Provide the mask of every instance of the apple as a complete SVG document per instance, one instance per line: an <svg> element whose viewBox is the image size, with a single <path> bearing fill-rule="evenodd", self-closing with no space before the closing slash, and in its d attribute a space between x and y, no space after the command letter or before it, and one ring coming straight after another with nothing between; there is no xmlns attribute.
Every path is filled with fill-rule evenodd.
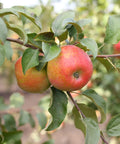
<svg viewBox="0 0 120 144"><path fill-rule="evenodd" d="M20 88L28 92L35 93L41 93L45 91L45 90L49 88L50 84L48 79L46 70L44 69L43 69L40 71L38 71L35 67L31 68L26 71L25 75L23 74L21 61L22 59L22 57L20 57L15 64L15 73L17 81L18 84Z"/></svg>
<svg viewBox="0 0 120 144"><path fill-rule="evenodd" d="M116 54L120 54L120 40L118 43L113 45L115 55ZM119 56L118 58L120 58Z"/></svg>
<svg viewBox="0 0 120 144"><path fill-rule="evenodd" d="M61 53L57 57L52 60L48 62L47 69L48 78L51 84L58 89L65 91L73 91L78 90L85 86L88 82L90 79L92 75L93 70L93 66L90 58L85 51L78 47L74 45L67 45L61 47Z"/></svg>

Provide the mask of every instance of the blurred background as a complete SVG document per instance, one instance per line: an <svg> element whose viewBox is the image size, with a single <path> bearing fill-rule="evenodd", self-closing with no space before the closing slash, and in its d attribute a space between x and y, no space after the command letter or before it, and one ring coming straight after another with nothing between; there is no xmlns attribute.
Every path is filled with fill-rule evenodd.
<svg viewBox="0 0 120 144"><path fill-rule="evenodd" d="M115 14L120 14L120 1L118 0L58 0L34 0L29 1L17 0L0 0L0 8L8 8L12 7L22 9L30 14L35 17L39 16L42 26L42 30L40 31L29 21L25 17L21 17L19 20L16 16L8 16L11 23L20 25L28 32L34 32L38 33L48 31L52 22L57 15L67 10L74 10L76 14L76 20L82 19L84 18L88 18L92 19L92 23L84 27L84 33L86 37L91 38L95 40L99 47L104 41L105 33L105 29L109 16ZM0 100L4 100L6 104L9 104L11 95L14 93L19 93L23 96L25 101L23 107L23 108L28 109L32 107L36 109L39 103L39 106L44 105L44 111L47 113L48 104L49 100L50 92L49 90L42 94L33 94L22 91L17 85L14 72L14 65L19 56L24 52L25 47L22 46L15 43L11 43L10 45L12 49L10 51L12 57L10 61L6 59L4 64L0 68ZM93 61L94 71L92 78L88 84L88 85L83 88L83 90L90 88L92 88L97 91L100 95L104 97L107 103L108 111L108 117L105 123L101 127L103 130L110 117L120 112L120 78L119 73L113 67L107 71L100 59L98 59ZM65 123L60 127L58 131L57 130L47 134L43 130L40 134L38 129L33 129L27 125L20 128L24 130L23 140L23 144L39 144L47 139L52 137L55 143L56 144L83 144L84 138L81 132L74 127L73 122L69 119L70 115L66 118ZM102 54L113 54L113 45L106 44L104 47L100 48L99 53ZM114 138L108 139L110 142L110 144L119 144L120 140L118 136L118 138ZM86 103L91 104L85 98L75 94L74 98L78 101L82 99ZM17 34L10 31L8 36L17 39L20 37ZM112 58L110 59L114 64L119 65L120 59L116 58ZM71 109L71 104L69 104L69 112ZM108 67L110 65L108 62Z"/></svg>

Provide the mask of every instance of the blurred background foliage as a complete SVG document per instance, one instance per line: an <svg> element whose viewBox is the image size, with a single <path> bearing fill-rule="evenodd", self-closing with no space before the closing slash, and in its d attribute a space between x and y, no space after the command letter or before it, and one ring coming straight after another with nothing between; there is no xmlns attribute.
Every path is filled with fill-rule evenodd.
<svg viewBox="0 0 120 144"><path fill-rule="evenodd" d="M34 32L38 33L48 31L50 31L50 26L55 17L62 12L68 10L73 9L76 13L76 20L85 18L89 18L93 21L88 25L84 27L84 34L86 37L94 39L97 43L99 47L100 46L104 43L105 31L106 26L108 19L109 16L115 14L119 15L120 13L120 1L116 0L68 0L67 3L65 1L66 6L61 7L59 11L55 10L57 9L56 4L58 2L62 2L64 6L63 1L59 0L41 0L39 1L39 5L32 7L16 6L13 8L21 9L26 12L35 17L38 16L40 20L42 26L42 30L41 31L32 23L23 16L21 16L19 20L16 16L11 16L7 17L12 24L16 24L16 23L25 29L25 31L30 32ZM108 107L108 111L110 112L112 116L120 112L120 72L116 71L114 67L109 63L108 64L112 67L108 72L102 63L99 59L95 59L97 60L93 60L94 72L91 81L91 85L89 86L84 87L83 90L89 88L93 88L102 96L106 99ZM16 83L14 72L14 66L15 62L20 55L22 55L22 53L25 48L24 46L21 46L15 43L11 43L11 46L13 50L13 55L11 61L6 60L4 64L0 68L0 96L2 96L3 89L2 88L2 87L4 83L6 87L5 90L6 92L15 90L17 90L13 88ZM112 54L113 52L113 45L105 44L104 46L99 49L99 54ZM120 59L116 58L110 58L110 60L114 65L120 69ZM10 31L8 36L17 39L19 38L17 34ZM75 98L79 100L79 96ZM4 4L3 7L4 9Z"/></svg>

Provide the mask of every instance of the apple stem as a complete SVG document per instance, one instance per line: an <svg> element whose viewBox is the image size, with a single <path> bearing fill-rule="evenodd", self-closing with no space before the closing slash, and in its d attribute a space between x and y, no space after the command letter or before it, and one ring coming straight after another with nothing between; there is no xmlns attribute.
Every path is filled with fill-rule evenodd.
<svg viewBox="0 0 120 144"><path fill-rule="evenodd" d="M70 92L67 91L67 93L69 97L78 111L81 115L84 120L86 117L81 110L76 102L73 98ZM105 144L109 144L105 139L103 135L101 133L100 136L102 140Z"/></svg>

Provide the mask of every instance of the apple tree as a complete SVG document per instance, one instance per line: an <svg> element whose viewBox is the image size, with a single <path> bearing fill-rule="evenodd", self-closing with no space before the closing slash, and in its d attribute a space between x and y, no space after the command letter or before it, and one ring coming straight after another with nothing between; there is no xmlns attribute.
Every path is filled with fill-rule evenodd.
<svg viewBox="0 0 120 144"><path fill-rule="evenodd" d="M49 106L48 110L51 115L51 119L47 123L47 117L43 111L38 112L36 116L41 127L47 131L52 131L56 129L61 125L68 113L67 112L68 105L70 101L73 103L73 107L71 111L72 118L74 122L75 127L79 129L83 132L85 139L85 144L97 144L100 139L106 144L109 143L105 135L109 137L120 136L120 129L119 125L120 121L120 114L118 113L110 119L104 132L100 129L99 124L103 124L106 119L107 111L107 103L105 99L92 88L84 89L90 79L94 74L95 63L104 66L108 72L112 71L120 73L119 60L117 62L117 66L110 58L120 57L120 54L103 54L100 50L105 48L106 45L112 45L118 43L120 40L119 28L120 29L120 15L113 15L109 16L103 43L99 44L91 37L85 37L84 32L85 26L90 24L93 21L89 18L85 19L76 19L74 11L66 11L58 15L52 22L48 31L43 32L40 19L37 15L34 15L25 11L21 8L11 8L9 9L1 9L0 12L0 66L4 65L5 59L12 60L12 50L9 43L16 43L25 47L20 55L19 63L15 65L16 80L18 81L18 85L25 91L36 93L41 93L49 88L51 92L51 97L49 101L50 106ZM16 108L19 113L19 126L16 123L15 116L9 112L11 108L9 105L4 104L3 99L0 99L0 140L2 144L17 144L21 143L22 131L18 130L20 126L29 123L34 128L36 124L32 116L29 111L24 111L22 107L24 99L20 94L16 93L11 96L10 103ZM76 101L72 95L76 93L89 100L96 108L95 109L90 105L83 103L82 100ZM23 28L27 20L34 25L35 31ZM16 39L9 36L10 30L16 33L20 36ZM12 23L10 19L11 15L20 21L19 23ZM95 110L99 110L101 117L100 121L98 119ZM64 51L63 47L68 47L68 49ZM69 76L72 68L72 74ZM47 78L47 84L44 82ZM45 76L41 76L44 72ZM50 139L49 143L53 143ZM74 90L80 90L80 92L76 91Z"/></svg>

